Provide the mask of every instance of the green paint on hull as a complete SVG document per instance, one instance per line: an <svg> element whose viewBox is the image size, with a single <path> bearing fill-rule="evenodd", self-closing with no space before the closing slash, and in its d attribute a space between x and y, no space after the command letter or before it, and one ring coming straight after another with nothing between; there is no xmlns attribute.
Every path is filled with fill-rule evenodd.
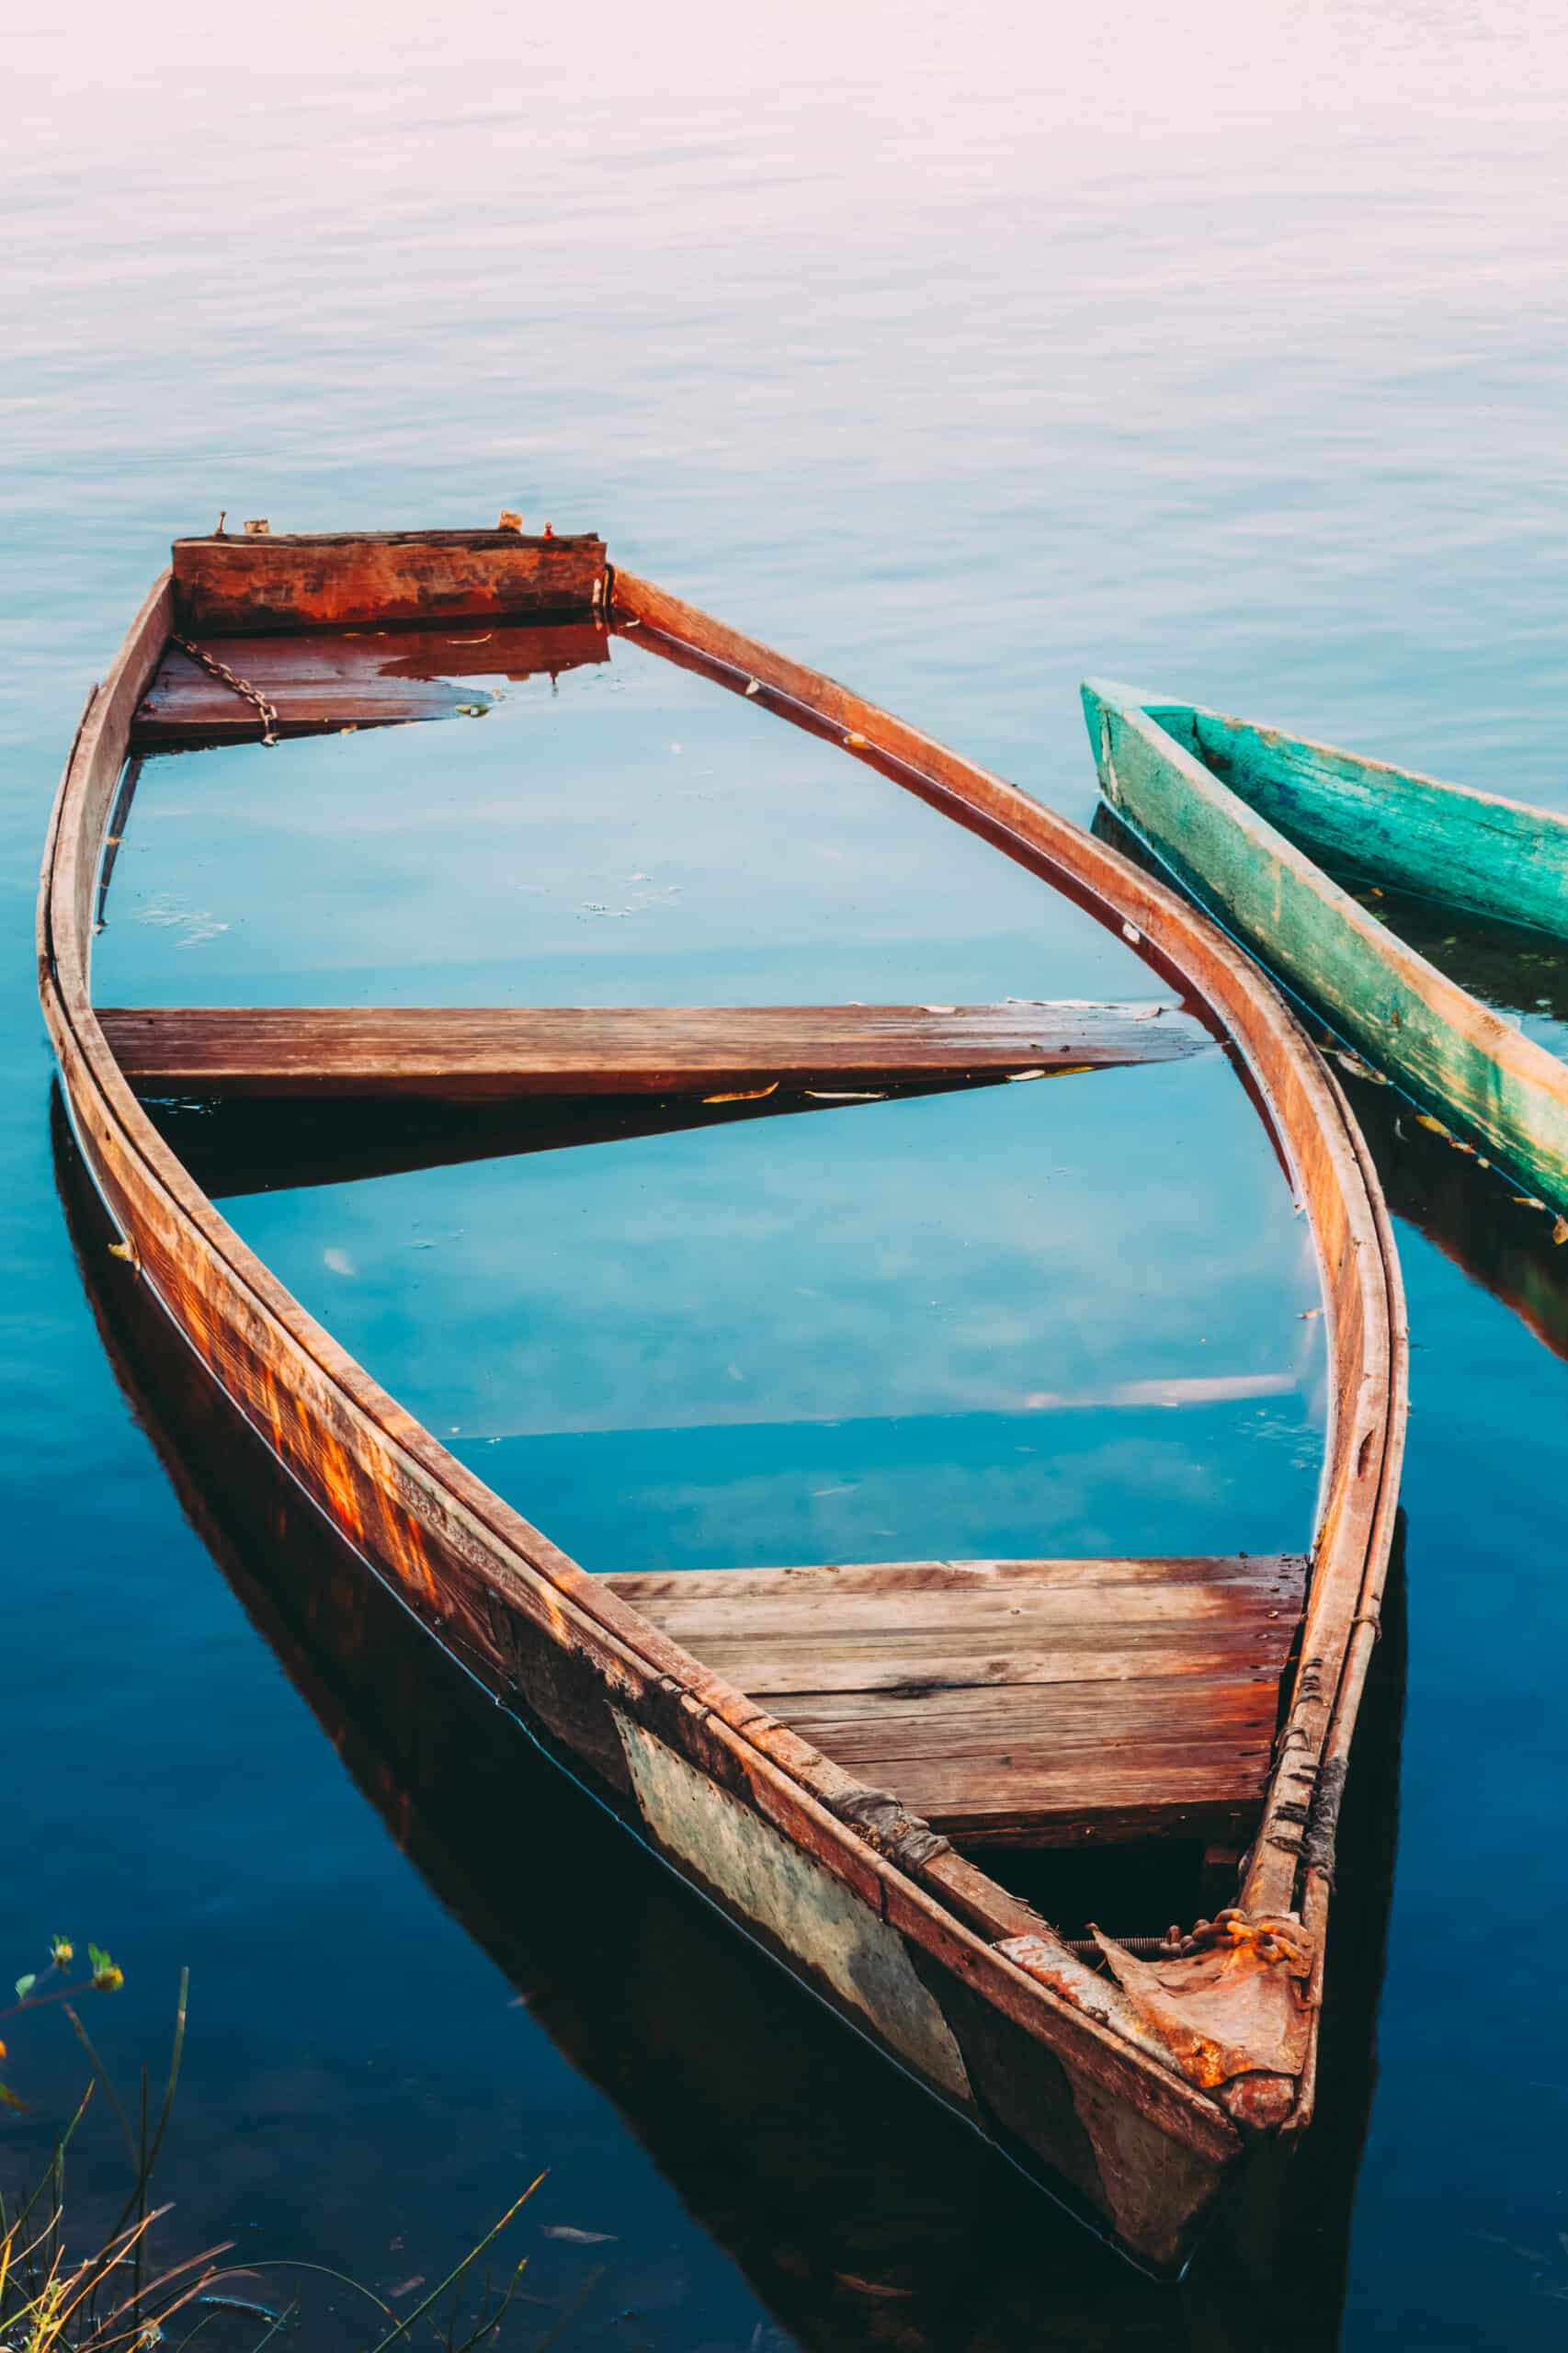
<svg viewBox="0 0 1568 2353"><path fill-rule="evenodd" d="M1469 910L1568 937L1568 823L1549 813L1290 738L1214 712L1093 681L1083 688L1085 716L1106 799L1190 891L1381 1069L1398 1075L1418 1099L1466 1128L1510 1172L1561 1210L1568 1210L1568 1070L1559 1059L1463 990L1385 927L1313 861L1318 858Z"/></svg>

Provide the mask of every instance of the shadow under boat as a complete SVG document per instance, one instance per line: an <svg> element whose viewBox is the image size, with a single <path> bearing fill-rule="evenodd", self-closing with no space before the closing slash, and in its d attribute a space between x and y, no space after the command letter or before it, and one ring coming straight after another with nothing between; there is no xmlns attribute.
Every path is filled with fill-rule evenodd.
<svg viewBox="0 0 1568 2353"><path fill-rule="evenodd" d="M884 2343L916 2353L1053 2345L1215 2353L1333 2347L1343 2304L1352 2202L1375 2076L1375 2028L1393 1859L1404 1655L1403 1541L1396 1543L1373 1672L1359 1720L1339 1839L1339 1927L1325 2011L1317 2119L1299 2154L1247 2179L1177 2286L1151 2282L1091 2239L1005 2159L852 2035L761 1952L716 1927L706 1906L434 1644L279 1469L141 1288L104 1281L111 1236L56 1092L51 1111L56 1177L85 1293L127 1402L153 1445L188 1518L402 1851L510 1981L568 2060L615 2103L630 2129L791 2338L825 2353ZM517 1872L515 1824L528 1822L529 1870ZM612 1883L617 1933L597 1932Z"/></svg>
<svg viewBox="0 0 1568 2353"><path fill-rule="evenodd" d="M760 1118L850 1111L865 1107L857 1099L830 1100L810 1092L776 1089L762 1099L710 1105L699 1097L551 1096L501 1102L430 1101L394 1097L297 1097L148 1100L143 1108L210 1199L301 1187L355 1182L425 1169L668 1133ZM881 1087L874 1100L962 1091L1006 1081L982 1079Z"/></svg>

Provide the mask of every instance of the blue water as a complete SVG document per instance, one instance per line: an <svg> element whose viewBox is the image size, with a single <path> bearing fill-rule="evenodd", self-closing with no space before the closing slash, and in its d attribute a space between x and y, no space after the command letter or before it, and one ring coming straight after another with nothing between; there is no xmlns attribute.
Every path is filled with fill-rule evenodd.
<svg viewBox="0 0 1568 2353"><path fill-rule="evenodd" d="M130 1984L91 2014L123 2066L156 2053L181 1961L195 1973L189 2069L166 2181L180 2231L342 2265L385 2291L446 2263L543 2165L524 2345L603 2267L574 2326L584 2341L687 2348L905 2342L1182 2341L1190 2306L1145 2307L1039 2206L983 2193L947 2142L926 2143L879 2073L855 2078L773 1993L746 1994L599 1848L584 1885L546 1881L596 1949L634 1902L665 1925L634 1952L744 2017L722 2040L729 2096L750 2065L772 2174L660 2135L683 2084L710 2120L702 2036L671 2029L662 2099L559 2021L574 1942L556 1933L526 1986L475 1904L398 1849L178 1506L93 1329L57 1199L29 926L37 845L76 711L174 533L250 514L285 529L526 517L605 531L618 558L876 697L1085 820L1095 790L1073 688L1094 669L1562 807L1567 35L1542 0L1492 19L1450 5L1040 10L608 8L544 19L478 6L197 17L153 4L16 31L3 176L11 364L5 376L4 1140L0 1140L5 1948L19 1972L57 1927L113 1944ZM1199 1064L833 1114L235 1203L236 1221L399 1394L594 1564L908 1544L899 1510L978 1551L1048 1522L1067 1545L1265 1521L1253 1541L1289 1541L1310 1506L1312 1365L1297 1228L1238 1090ZM1117 946L913 803L892 827L861 770L620 661L465 724L151 767L103 940L105 996L531 1001L1153 993ZM1408 1478L1409 1696L1379 2080L1353 2215L1343 2343L1555 2345L1568 2282L1568 2051L1550 1987L1568 1915L1555 1837L1568 1737L1556 1693L1568 1622L1558 1571L1568 1370L1532 1329L1402 1216L1415 1347ZM766 2067L770 2037L822 2084L820 2129L881 2218L877 2256L914 2302L833 2284L864 2274L808 2196L782 2253L768 2223L812 2159ZM81 2072L68 2036L8 2026L9 2069L47 2120ZM526 1834L495 1779L485 1791L493 1882ZM967 1224L934 1206L977 1155L987 1187ZM1461 1203L1471 1242L1526 1216L1498 1193ZM1195 1404L1210 1375L1276 1386ZM1537 1294L1562 1279L1523 1235ZM674 2003L636 2010L630 2052Z"/></svg>

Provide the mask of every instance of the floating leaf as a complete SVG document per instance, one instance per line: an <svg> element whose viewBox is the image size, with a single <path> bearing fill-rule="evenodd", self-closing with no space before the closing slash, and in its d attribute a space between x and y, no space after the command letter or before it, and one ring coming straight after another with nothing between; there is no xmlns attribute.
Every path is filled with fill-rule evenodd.
<svg viewBox="0 0 1568 2353"><path fill-rule="evenodd" d="M702 1097L704 1104L714 1104L759 1099L766 1097L777 1091L779 1082L776 1080L770 1084L756 1089L720 1093Z"/></svg>
<svg viewBox="0 0 1568 2353"><path fill-rule="evenodd" d="M1442 1121L1432 1115L1425 1113L1416 1113L1417 1120L1420 1125L1433 1132L1447 1137L1449 1131Z"/></svg>
<svg viewBox="0 0 1568 2353"><path fill-rule="evenodd" d="M37 1972L28 1972L16 1981L15 1990L17 2000L25 2000L31 1992L37 1982Z"/></svg>
<svg viewBox="0 0 1568 2353"><path fill-rule="evenodd" d="M1568 1220L1559 1214L1555 1221L1551 1238L1554 1245L1560 1245L1568 1240Z"/></svg>
<svg viewBox="0 0 1568 2353"><path fill-rule="evenodd" d="M760 682L753 677L748 683L744 690L746 698L753 698L759 694L761 690Z"/></svg>
<svg viewBox="0 0 1568 2353"><path fill-rule="evenodd" d="M873 2281L850 2272L835 2272L835 2281L858 2294L881 2299L906 2299L914 2293L912 2289L885 2282Z"/></svg>
<svg viewBox="0 0 1568 2353"><path fill-rule="evenodd" d="M0 2106L17 2113L26 2113L25 2104L5 2083L0 2083Z"/></svg>
<svg viewBox="0 0 1568 2353"><path fill-rule="evenodd" d="M1121 927L1124 938L1133 944L1141 943L1142 936L1139 928L1128 921L1124 921Z"/></svg>
<svg viewBox="0 0 1568 2353"><path fill-rule="evenodd" d="M615 2243L617 2234L564 2225L546 2225L541 2227L541 2235L561 2242L575 2245L593 2245Z"/></svg>
<svg viewBox="0 0 1568 2353"><path fill-rule="evenodd" d="M109 1244L108 1254L123 1261L134 1263L134 1251L129 1243L122 1241Z"/></svg>
<svg viewBox="0 0 1568 2353"><path fill-rule="evenodd" d="M846 747L858 749L866 747L868 739L861 733L851 731L846 734L844 741Z"/></svg>

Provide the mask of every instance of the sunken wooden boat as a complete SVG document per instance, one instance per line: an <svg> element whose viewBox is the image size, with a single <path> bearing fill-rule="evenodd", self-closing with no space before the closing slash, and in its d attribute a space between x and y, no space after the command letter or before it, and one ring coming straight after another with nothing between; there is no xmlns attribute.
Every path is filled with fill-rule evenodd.
<svg viewBox="0 0 1568 2353"><path fill-rule="evenodd" d="M1154 2268L1179 2266L1221 2190L1259 2144L1298 2135L1312 2113L1337 1811L1393 1535L1405 1411L1405 1342L1397 1260L1369 1157L1338 1086L1271 981L1184 898L1011 786L850 693L610 564L598 540L487 532L181 540L84 715L50 826L40 906L40 988L80 1151L117 1232L119 1279L142 1286L295 1481L438 1641L707 1897L918 2079ZM1167 1059L1213 1038L1225 1041L1269 1131L1316 1247L1329 1372L1322 1498L1310 1557L898 1563L591 1575L507 1506L391 1399L246 1248L159 1131L145 1098L179 1095L420 1097L489 1116L516 1097L707 1099L808 1083L925 1085ZM454 700L418 660L419 628L475 618L504 629L638 633L640 645L820 736L954 818L1135 945L1185 1006L813 1007L613 1012L117 1012L92 1004L91 940L129 758L142 745L424 719ZM986 1848L1078 1847L1197 1834L1212 1841L1214 1914L1135 1949L1101 1934L1071 1942L982 1866ZM403 630L404 663L352 631ZM853 1729L853 1770L831 1752L826 1722Z"/></svg>
<svg viewBox="0 0 1568 2353"><path fill-rule="evenodd" d="M1568 1066L1552 1051L1426 958L1331 872L1537 934L1568 936L1568 820L1538 808L1437 780L1202 708L1089 681L1082 694L1106 799L1165 864L1383 1074L1392 1076L1432 1115L1450 1118L1514 1178L1562 1211L1568 1210Z"/></svg>
<svg viewBox="0 0 1568 2353"><path fill-rule="evenodd" d="M155 1450L187 1518L390 1836L581 2075L614 2105L687 2210L739 2268L791 2340L818 2353L862 2353L891 2302L900 2353L950 2353L960 2308L965 2342L988 2347L1071 2344L1076 2353L1257 2352L1257 2282L1290 2280L1296 2343L1332 2346L1340 2327L1358 2177L1375 2082L1375 2040L1395 1848L1404 1664L1402 1547L1396 1542L1337 1835L1335 1953L1325 1989L1316 2117L1300 2154L1218 2220L1176 2291L1105 2256L1068 2215L1045 2210L1028 2181L801 1991L790 2001L774 1966L744 1938L725 1933L604 1805L566 1778L411 1616L300 1489L173 1330L147 1286L125 1280L57 1095L51 1115L56 1183L85 1297L127 1404ZM645 2258L623 2244L608 2245L600 2305L621 2306ZM618 1935L584 1935L610 1887L618 1893ZM497 1824L529 1822L528 1870Z"/></svg>

